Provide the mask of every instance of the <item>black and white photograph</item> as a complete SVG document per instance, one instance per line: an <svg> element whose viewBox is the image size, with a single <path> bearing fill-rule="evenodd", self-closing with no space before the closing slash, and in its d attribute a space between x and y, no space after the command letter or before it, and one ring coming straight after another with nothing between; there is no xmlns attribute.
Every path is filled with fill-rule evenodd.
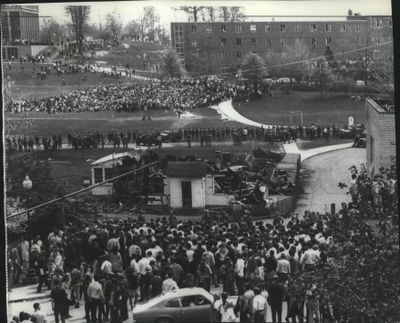
<svg viewBox="0 0 400 323"><path fill-rule="evenodd" d="M6 280L1 286L7 302L5 323L180 323L188 322L323 323L400 323L399 234L395 107L395 50L392 0L174 1L9 2L1 5L1 37L5 251Z"/></svg>

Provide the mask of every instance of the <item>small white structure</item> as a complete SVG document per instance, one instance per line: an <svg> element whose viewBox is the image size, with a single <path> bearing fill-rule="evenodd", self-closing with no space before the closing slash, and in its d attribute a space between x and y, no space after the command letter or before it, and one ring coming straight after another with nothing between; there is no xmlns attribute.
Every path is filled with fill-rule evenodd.
<svg viewBox="0 0 400 323"><path fill-rule="evenodd" d="M365 81L361 80L357 80L356 82L356 86L359 87L364 87L365 85Z"/></svg>
<svg viewBox="0 0 400 323"><path fill-rule="evenodd" d="M137 150L133 151L125 152L114 154L108 155L97 160L91 163L91 179L92 185L101 183L114 177L114 173L113 168L118 165L122 165L122 162L125 157L135 158L139 162L142 155L141 150ZM111 195L113 191L113 182L108 182L110 183L105 183L92 189L92 195Z"/></svg>
<svg viewBox="0 0 400 323"><path fill-rule="evenodd" d="M207 170L205 162L194 161L196 162L169 162L167 169L167 176L165 180L165 187L164 191L165 195L169 196L169 206L172 208L195 208L199 209L204 208L207 206L227 206L230 202L234 200L234 197L223 193L215 193L215 187L214 176L206 174Z"/></svg>

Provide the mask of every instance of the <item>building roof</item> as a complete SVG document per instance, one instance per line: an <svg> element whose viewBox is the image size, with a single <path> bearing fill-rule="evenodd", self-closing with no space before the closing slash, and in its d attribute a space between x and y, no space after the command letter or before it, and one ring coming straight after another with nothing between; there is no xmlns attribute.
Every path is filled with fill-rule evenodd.
<svg viewBox="0 0 400 323"><path fill-rule="evenodd" d="M395 105L393 104L393 100L390 98L377 98L379 99L366 98L366 101L365 99L366 104L375 109L378 113L385 114L394 114L395 110Z"/></svg>
<svg viewBox="0 0 400 323"><path fill-rule="evenodd" d="M196 178L200 178L205 176L207 170L206 165L204 162L196 161L188 161L190 162L184 161L186 162L168 162L167 173L167 177L177 177Z"/></svg>
<svg viewBox="0 0 400 323"><path fill-rule="evenodd" d="M141 158L142 154L141 150L134 150L136 151L131 151L113 154L108 155L97 160L91 163L91 166L105 166L120 163L118 164L122 164L122 160L123 158L129 156L127 157L135 158L138 162Z"/></svg>

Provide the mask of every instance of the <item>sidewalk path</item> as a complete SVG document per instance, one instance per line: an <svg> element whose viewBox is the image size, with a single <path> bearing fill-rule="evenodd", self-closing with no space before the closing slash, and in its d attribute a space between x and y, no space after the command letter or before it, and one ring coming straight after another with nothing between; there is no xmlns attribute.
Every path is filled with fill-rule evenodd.
<svg viewBox="0 0 400 323"><path fill-rule="evenodd" d="M220 114L221 118L242 123L248 125L258 127L271 128L271 125L262 124L254 121L247 118L241 114L234 108L232 104L232 100L221 102L218 106L212 107L214 109ZM288 144L283 144L286 153L299 154L301 155L301 160L302 162L307 159L314 156L324 153L336 150L348 148L352 147L352 143L348 143L342 144L325 146L307 150L301 150L297 147L296 143L292 143Z"/></svg>
<svg viewBox="0 0 400 323"><path fill-rule="evenodd" d="M307 210L317 211L321 213L330 212L331 203L335 203L336 211L340 208L342 201L347 203L351 201L351 196L347 194L348 188L341 189L338 185L340 182L350 186L350 175L349 168L354 165L358 168L365 160L366 156L365 149L357 148L352 148L335 151L331 151L309 158L303 162L302 168L303 172L302 184L305 192L299 196L295 212L301 215Z"/></svg>

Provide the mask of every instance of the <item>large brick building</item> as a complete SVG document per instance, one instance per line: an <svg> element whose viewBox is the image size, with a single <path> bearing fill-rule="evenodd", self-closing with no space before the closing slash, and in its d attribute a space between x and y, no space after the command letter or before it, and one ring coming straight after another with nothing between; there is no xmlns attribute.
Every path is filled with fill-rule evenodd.
<svg viewBox="0 0 400 323"><path fill-rule="evenodd" d="M368 172L373 176L374 174L378 173L381 167L388 168L396 163L396 142L394 106L392 100L388 99L387 100L383 99L378 100L366 99L365 104L367 127L367 143L366 147L367 157L366 163Z"/></svg>
<svg viewBox="0 0 400 323"><path fill-rule="evenodd" d="M328 46L334 54L383 43L392 40L392 16L368 16L352 15L350 10L349 15L341 21L287 21L253 22L181 22L171 23L171 35L172 45L185 64L185 68L191 73L212 74L227 71L234 71L239 67L247 53L254 52L265 58L270 52L283 53L290 48L306 47L311 57L323 55Z"/></svg>

